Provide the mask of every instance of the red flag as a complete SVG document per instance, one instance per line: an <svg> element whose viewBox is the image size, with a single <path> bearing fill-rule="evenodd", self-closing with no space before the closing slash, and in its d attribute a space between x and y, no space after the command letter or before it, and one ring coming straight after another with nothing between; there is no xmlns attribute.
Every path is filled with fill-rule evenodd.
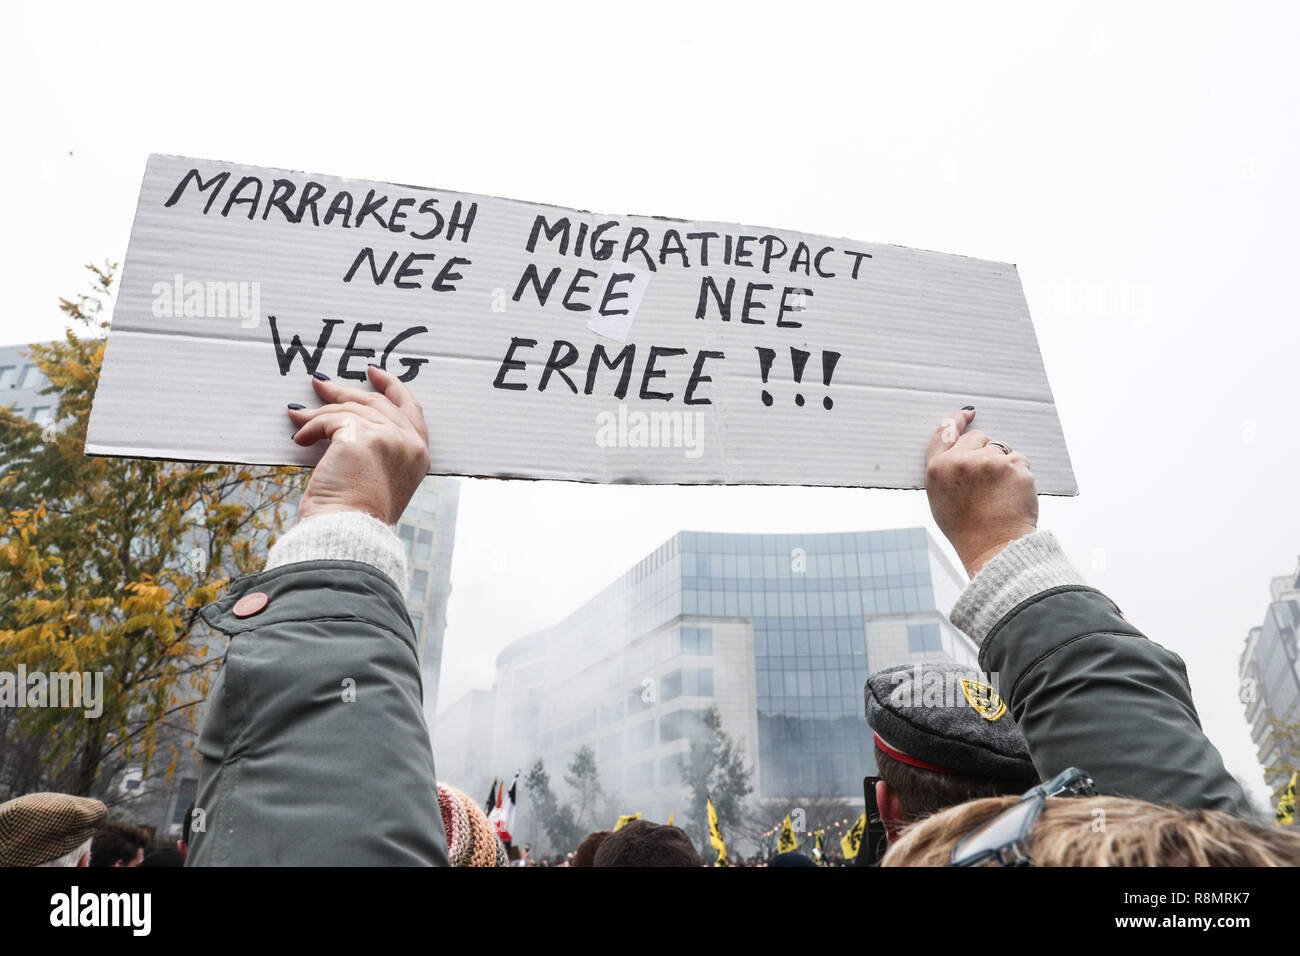
<svg viewBox="0 0 1300 956"><path fill-rule="evenodd" d="M504 781L499 785L496 807L489 816L489 821L493 824L495 832L502 842L509 845L512 840L511 831L514 825L515 809L517 797L517 781L518 773L507 796L504 791Z"/></svg>

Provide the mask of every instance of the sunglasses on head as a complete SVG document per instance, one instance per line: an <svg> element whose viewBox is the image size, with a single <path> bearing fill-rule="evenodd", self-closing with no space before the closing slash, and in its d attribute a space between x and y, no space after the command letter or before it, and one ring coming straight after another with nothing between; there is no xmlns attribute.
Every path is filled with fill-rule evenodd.
<svg viewBox="0 0 1300 956"><path fill-rule="evenodd" d="M1034 866L1029 844L1034 825L1049 798L1063 796L1091 796L1097 793L1093 779L1079 768L1069 768L1053 779L1026 792L1019 801L958 841L952 850L951 861L952 866Z"/></svg>

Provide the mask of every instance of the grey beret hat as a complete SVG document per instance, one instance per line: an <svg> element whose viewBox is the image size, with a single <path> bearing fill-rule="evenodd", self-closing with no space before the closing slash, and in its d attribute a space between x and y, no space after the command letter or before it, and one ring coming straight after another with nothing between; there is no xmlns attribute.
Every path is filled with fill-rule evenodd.
<svg viewBox="0 0 1300 956"><path fill-rule="evenodd" d="M869 676L865 689L866 717L881 750L902 762L937 771L979 777L1021 776L1035 773L1025 740L1009 713L1006 704L980 672L948 660L888 667Z"/></svg>

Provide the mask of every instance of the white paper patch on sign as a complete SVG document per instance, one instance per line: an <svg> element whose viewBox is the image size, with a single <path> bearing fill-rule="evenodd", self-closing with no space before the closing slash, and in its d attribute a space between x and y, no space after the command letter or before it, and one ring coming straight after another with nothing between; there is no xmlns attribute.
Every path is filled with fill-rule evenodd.
<svg viewBox="0 0 1300 956"><path fill-rule="evenodd" d="M623 343L627 342L640 305L650 281L650 273L627 266L619 266L611 270L606 282L608 302L601 302L607 308L600 314L595 315L587 322L587 328L598 335Z"/></svg>
<svg viewBox="0 0 1300 956"><path fill-rule="evenodd" d="M927 440L944 417L963 405L977 406L977 427L1029 456L1041 493L1075 494L1075 479L1018 275L1011 264L767 227L590 212L478 195L155 154L147 165L86 440L89 454L280 465L313 465L324 451L293 444L286 403L316 404L311 372L366 389L365 366L374 361L400 376L421 401L431 433L431 473L601 482L835 485L921 489Z"/></svg>

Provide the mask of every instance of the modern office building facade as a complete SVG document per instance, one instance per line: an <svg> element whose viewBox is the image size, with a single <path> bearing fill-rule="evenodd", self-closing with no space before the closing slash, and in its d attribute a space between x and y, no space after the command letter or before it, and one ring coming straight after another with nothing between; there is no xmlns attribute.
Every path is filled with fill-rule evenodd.
<svg viewBox="0 0 1300 956"><path fill-rule="evenodd" d="M1300 655L1297 651L1297 629L1300 625L1300 569L1291 574L1273 578L1270 584L1271 599L1262 624L1249 630L1239 662L1241 697L1259 760L1270 789L1289 779L1296 750L1300 745L1296 738L1300 725Z"/></svg>
<svg viewBox="0 0 1300 956"><path fill-rule="evenodd" d="M437 708L443 639L446 626L446 610L451 590L450 575L458 513L460 484L458 480L446 477L426 477L397 525L398 535L406 546L411 576L407 605L417 639L423 679L425 716L431 727Z"/></svg>
<svg viewBox="0 0 1300 956"><path fill-rule="evenodd" d="M0 347L0 407L12 406L16 412L31 420L43 425L53 421L57 411L57 396L40 394L49 384L39 369L26 354L27 346Z"/></svg>
<svg viewBox="0 0 1300 956"><path fill-rule="evenodd" d="M436 711L447 603L451 588L450 574L459 501L459 482L451 477L426 477L396 527L407 552L411 576L406 605L418 640L427 719L431 721ZM137 821L157 825L160 833L179 833L185 809L197 789L197 762L188 734L181 732L181 757L171 781L164 780L158 765L146 779L138 767L128 768L119 781L117 799L130 809ZM27 355L28 346L0 347L0 406L10 406L21 415L42 424L56 423L57 395L40 393L50 385ZM286 528L293 522L293 506L286 517Z"/></svg>
<svg viewBox="0 0 1300 956"><path fill-rule="evenodd" d="M475 689L462 695L437 714L437 722L431 725L435 759L435 769L439 780L465 790L476 797L485 795L491 782L505 773L505 768L494 768L487 756L493 736L495 694L488 690Z"/></svg>
<svg viewBox="0 0 1300 956"><path fill-rule="evenodd" d="M518 640L498 655L492 721L446 725L435 735L436 753L476 753L479 767L461 785L480 788L541 758L556 781L581 745L595 750L602 782L628 808L661 820L683 808L678 760L701 729L701 714L716 704L726 733L743 742L758 799L825 797L861 803L862 777L875 769L862 691L869 671L939 658L976 665L976 649L944 616L964 584L922 527L884 531L822 534L764 534L680 532L557 626ZM473 738L457 739L464 725Z"/></svg>

